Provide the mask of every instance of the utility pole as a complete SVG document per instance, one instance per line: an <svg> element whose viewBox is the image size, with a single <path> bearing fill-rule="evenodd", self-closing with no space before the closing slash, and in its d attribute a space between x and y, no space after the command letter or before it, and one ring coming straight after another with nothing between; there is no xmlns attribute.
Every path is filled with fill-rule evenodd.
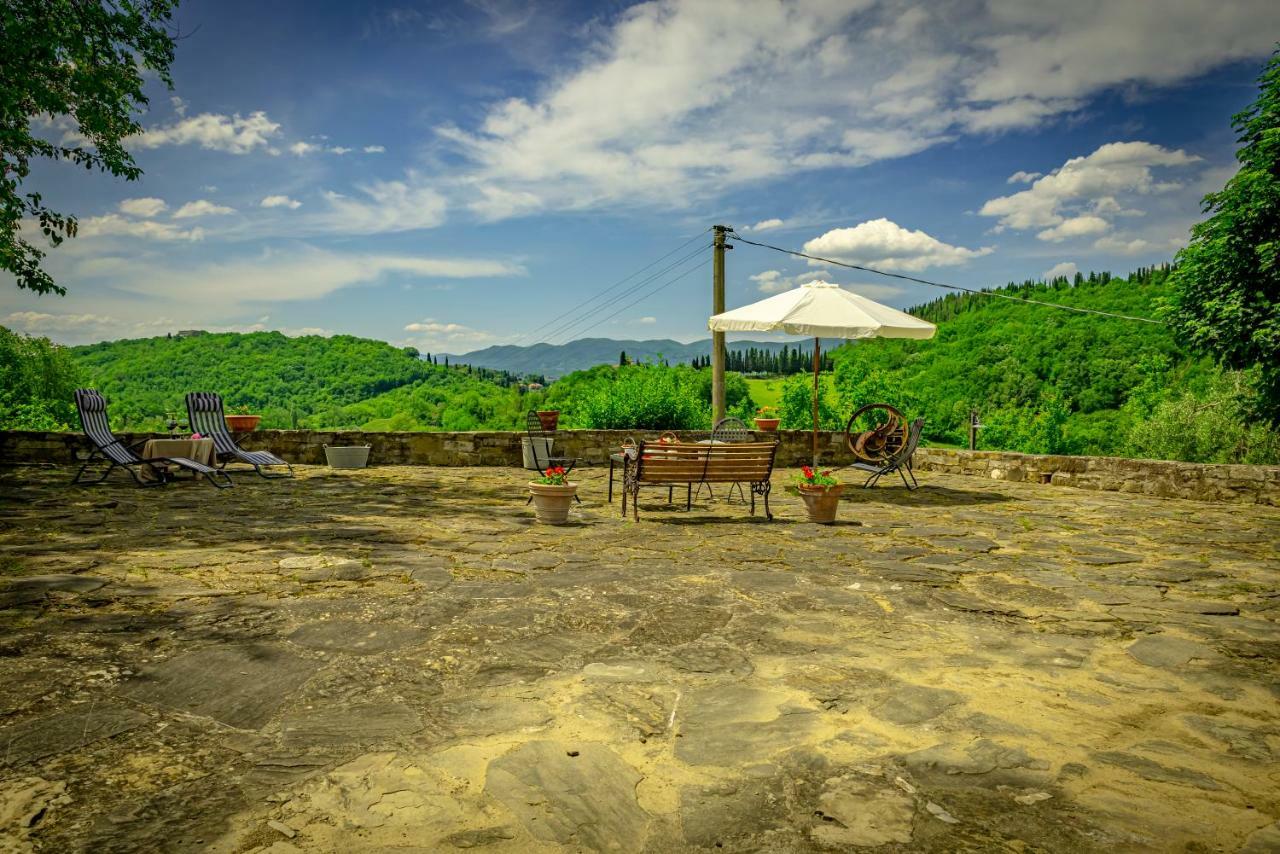
<svg viewBox="0 0 1280 854"><path fill-rule="evenodd" d="M712 374L712 426L726 416L725 396L725 334L721 331L713 331L711 360ZM713 284L713 316L725 312L725 251L733 247L726 244L726 234L732 230L732 226L714 225Z"/></svg>

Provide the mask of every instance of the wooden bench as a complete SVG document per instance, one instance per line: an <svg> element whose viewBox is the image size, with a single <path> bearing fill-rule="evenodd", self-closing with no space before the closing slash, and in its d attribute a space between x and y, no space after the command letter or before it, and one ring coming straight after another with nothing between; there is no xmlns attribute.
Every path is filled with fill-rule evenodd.
<svg viewBox="0 0 1280 854"><path fill-rule="evenodd" d="M773 519L768 502L771 486L770 479L777 450L777 442L723 443L716 444L640 442L636 449L634 458L625 463L622 513L625 518L628 494L631 498L634 518L638 521L638 496L641 485L666 485L685 484L687 488L687 509L691 507L692 488L696 483L749 483L751 488L751 515L755 513L756 495L763 496L766 518Z"/></svg>

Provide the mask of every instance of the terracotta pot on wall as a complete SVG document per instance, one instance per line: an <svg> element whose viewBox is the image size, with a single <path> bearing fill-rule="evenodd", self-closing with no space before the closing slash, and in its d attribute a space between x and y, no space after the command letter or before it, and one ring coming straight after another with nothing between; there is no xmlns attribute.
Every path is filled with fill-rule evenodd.
<svg viewBox="0 0 1280 854"><path fill-rule="evenodd" d="M819 524L833 524L836 518L843 485L838 485L829 487L807 486L797 486L801 498L805 501L809 521Z"/></svg>
<svg viewBox="0 0 1280 854"><path fill-rule="evenodd" d="M262 416L254 415L226 415L225 418L228 430L232 432L250 432L257 429Z"/></svg>
<svg viewBox="0 0 1280 854"><path fill-rule="evenodd" d="M757 417L753 420L758 430L764 432L777 432L780 422L780 418L765 418Z"/></svg>
<svg viewBox="0 0 1280 854"><path fill-rule="evenodd" d="M573 483L558 485L529 482L528 487L533 499L537 521L544 524L560 525L568 522L568 516L578 485Z"/></svg>
<svg viewBox="0 0 1280 854"><path fill-rule="evenodd" d="M549 410L547 411L537 411L537 416L541 424L543 430L549 432L557 430L559 410Z"/></svg>

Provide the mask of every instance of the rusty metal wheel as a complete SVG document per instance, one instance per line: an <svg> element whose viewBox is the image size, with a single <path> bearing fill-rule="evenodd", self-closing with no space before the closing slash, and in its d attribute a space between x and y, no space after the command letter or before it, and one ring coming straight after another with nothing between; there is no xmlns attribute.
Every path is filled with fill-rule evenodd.
<svg viewBox="0 0 1280 854"><path fill-rule="evenodd" d="M893 406L883 403L863 405L851 415L846 425L846 442L849 449L859 461L873 464L883 462L893 457L906 443L908 436L908 422L904 415Z"/></svg>

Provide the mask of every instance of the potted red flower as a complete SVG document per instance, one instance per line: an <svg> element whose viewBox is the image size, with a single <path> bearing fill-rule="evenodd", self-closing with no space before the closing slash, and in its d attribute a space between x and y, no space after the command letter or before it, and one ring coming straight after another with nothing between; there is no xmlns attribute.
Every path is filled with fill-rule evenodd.
<svg viewBox="0 0 1280 854"><path fill-rule="evenodd" d="M757 411L756 417L754 419L757 429L763 432L775 432L778 430L780 419L777 415L776 407L770 406L762 406Z"/></svg>
<svg viewBox="0 0 1280 854"><path fill-rule="evenodd" d="M796 479L797 490L805 503L809 521L819 524L832 524L836 518L839 502L843 487L829 470L819 472L808 466L804 466Z"/></svg>
<svg viewBox="0 0 1280 854"><path fill-rule="evenodd" d="M568 481L568 473L564 467L554 466L545 470L541 476L528 484L535 508L536 521L546 524L565 524L568 520L569 511L574 499L578 485Z"/></svg>

